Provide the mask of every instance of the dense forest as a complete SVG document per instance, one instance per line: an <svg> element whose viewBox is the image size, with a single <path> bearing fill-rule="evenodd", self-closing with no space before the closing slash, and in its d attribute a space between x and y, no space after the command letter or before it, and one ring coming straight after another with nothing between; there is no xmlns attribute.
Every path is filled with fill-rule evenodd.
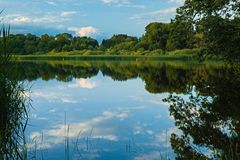
<svg viewBox="0 0 240 160"><path fill-rule="evenodd" d="M11 52L15 54L25 54L42 53L46 53L52 51L58 52L63 51L81 50L86 49L96 49L98 46L98 42L95 40L91 38L83 37L74 37L70 34L67 33L59 34L55 36L51 36L46 34L39 37L30 33L25 35L23 34L10 35L9 38L8 44L11 49Z"/></svg>
<svg viewBox="0 0 240 160"><path fill-rule="evenodd" d="M130 36L123 34L114 35L108 39L104 39L100 45L97 40L89 37L75 37L68 33L64 33L53 36L46 34L39 37L35 35L31 34L22 34L10 35L8 44L11 52L14 54L42 54L50 52L58 52L79 51L86 50L103 51L107 51L113 54L124 54L124 51L135 51L143 53L145 51L152 51L156 50L160 53L164 53L166 50L170 51L179 49L199 47L199 38L197 39L193 30L186 26L188 24L181 24L180 31L176 30L175 23L177 23L173 21L170 23L157 23L159 22L150 23L146 28L146 33L140 38ZM178 43L175 42L177 39Z"/></svg>

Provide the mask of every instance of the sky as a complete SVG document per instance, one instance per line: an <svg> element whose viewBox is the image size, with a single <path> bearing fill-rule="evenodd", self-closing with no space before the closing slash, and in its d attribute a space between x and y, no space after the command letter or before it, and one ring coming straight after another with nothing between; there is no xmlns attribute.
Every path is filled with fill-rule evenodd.
<svg viewBox="0 0 240 160"><path fill-rule="evenodd" d="M32 33L37 35L41 35L46 33L52 35L65 32L70 33L76 36L87 36L95 38L107 38L114 34L126 34L139 37L144 34L145 26L151 22L170 22L170 18L174 18L176 12L176 8L180 6L184 3L184 0L0 0L0 9L4 9L4 11L0 17L2 22L6 24L10 24L12 33Z"/></svg>

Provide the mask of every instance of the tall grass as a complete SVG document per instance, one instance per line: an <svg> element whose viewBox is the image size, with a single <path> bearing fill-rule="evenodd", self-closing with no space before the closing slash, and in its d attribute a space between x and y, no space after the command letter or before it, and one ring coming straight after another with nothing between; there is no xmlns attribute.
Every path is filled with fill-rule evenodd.
<svg viewBox="0 0 240 160"><path fill-rule="evenodd" d="M24 84L19 82L12 77L14 77L12 71L14 65L7 65L12 67L6 67L6 64L13 63L9 60L11 59L11 55L8 51L8 40L10 31L10 27L5 28L4 24L0 30L0 158L1 160L23 159L27 159L27 152L25 139L24 132L25 132L28 120L28 107L30 106L30 102L24 88Z"/></svg>

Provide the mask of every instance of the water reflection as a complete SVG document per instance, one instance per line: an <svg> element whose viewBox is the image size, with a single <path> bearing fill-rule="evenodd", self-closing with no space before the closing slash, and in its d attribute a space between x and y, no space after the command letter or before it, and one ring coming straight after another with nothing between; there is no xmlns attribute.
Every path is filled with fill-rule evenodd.
<svg viewBox="0 0 240 160"><path fill-rule="evenodd" d="M189 87L189 99L183 99L181 96L171 95L166 100L171 104L170 109L170 114L174 117L176 126L181 129L183 134L179 135L175 134L171 134L171 141L172 147L177 154L178 159L210 159L240 159L240 139L239 135L240 131L240 107L239 100L240 94L239 90L240 85L239 76L234 68L231 67L217 75L211 75L207 81L201 81L196 83L196 87L194 93L193 88Z"/></svg>
<svg viewBox="0 0 240 160"><path fill-rule="evenodd" d="M152 61L116 61L112 62L106 61L40 61L36 62L24 62L18 63L15 72L19 73L18 81L27 80L33 82L32 95L34 110L31 111L30 124L27 129L27 135L28 157L52 159L130 159L140 160L145 159L210 159L237 159L239 155L239 106L238 102L240 78L236 68L227 67L218 62L207 62L201 65L194 62L186 62L174 61L170 62Z"/></svg>
<svg viewBox="0 0 240 160"><path fill-rule="evenodd" d="M70 159L77 157L81 159L133 159L137 156L141 156L145 154L155 153L163 154L167 153L173 155L172 151L166 151L169 146L169 141L166 145L166 131L173 122L169 121L166 104L161 104L161 99L166 96L160 95L154 96L146 92L144 88L144 83L139 79L122 82L117 82L100 74L90 79L83 79L91 84L95 84L95 87L83 87L82 85L75 87L79 83L79 79L75 79L68 83L53 80L46 82L37 79L32 89L33 104L37 111L32 111L32 123L30 123L32 127L28 127L31 139L37 140L38 150L42 150L46 156L46 150L52 154L46 158L53 159L60 159L69 153ZM64 146L70 146L65 154ZM154 128L163 120L162 126ZM41 141L43 133L43 142Z"/></svg>
<svg viewBox="0 0 240 160"><path fill-rule="evenodd" d="M216 75L220 74L224 69L223 64L216 62L209 62L206 64L199 64L195 62L170 61L164 62L153 61L123 62L116 61L110 62L98 61L100 62L92 61L54 61L46 62L26 62L20 63L18 67L21 75L20 80L26 80L26 79L31 81L40 78L47 81L53 79L57 79L58 81L69 82L76 78L90 78L96 76L100 71L104 76L108 76L115 80L120 81L124 81L137 78L141 78L146 84L146 90L151 93L175 92L180 93L187 92L186 85L193 85L202 81L207 81L210 75Z"/></svg>

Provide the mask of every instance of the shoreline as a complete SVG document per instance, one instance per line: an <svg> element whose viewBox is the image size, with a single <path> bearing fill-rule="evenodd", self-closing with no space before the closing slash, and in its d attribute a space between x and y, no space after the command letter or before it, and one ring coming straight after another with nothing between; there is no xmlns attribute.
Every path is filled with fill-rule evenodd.
<svg viewBox="0 0 240 160"><path fill-rule="evenodd" d="M192 55L163 55L155 56L137 55L14 55L13 58L15 58L18 60L58 60L62 61L67 60L136 60L134 61L141 60L192 60L197 59Z"/></svg>

